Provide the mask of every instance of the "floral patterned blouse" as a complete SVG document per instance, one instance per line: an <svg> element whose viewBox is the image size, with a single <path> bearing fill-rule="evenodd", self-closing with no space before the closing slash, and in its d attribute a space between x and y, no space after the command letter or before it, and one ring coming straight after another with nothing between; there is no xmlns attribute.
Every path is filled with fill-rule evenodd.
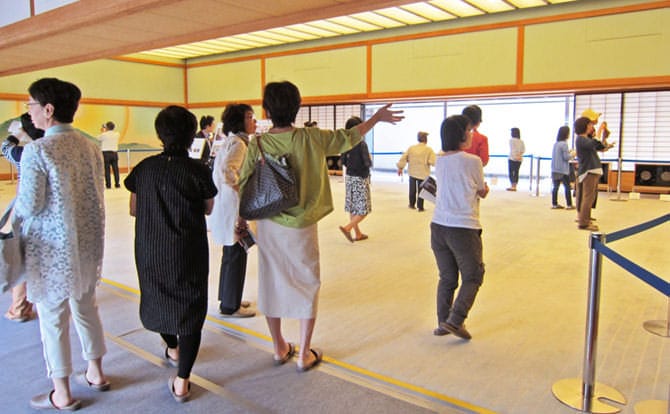
<svg viewBox="0 0 670 414"><path fill-rule="evenodd" d="M26 277L28 289L28 300L35 302L59 302L71 297L77 298L94 287L101 275L104 240L104 195L102 154L95 144L86 139L68 124L61 124L49 128L42 139L34 141L25 146L21 161L21 181L18 187L15 209L16 219L22 221L22 240L25 246Z"/></svg>

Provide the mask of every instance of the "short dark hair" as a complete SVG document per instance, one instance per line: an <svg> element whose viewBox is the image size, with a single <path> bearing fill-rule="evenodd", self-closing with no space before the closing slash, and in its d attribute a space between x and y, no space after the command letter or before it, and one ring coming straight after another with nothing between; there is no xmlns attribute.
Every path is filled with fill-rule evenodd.
<svg viewBox="0 0 670 414"><path fill-rule="evenodd" d="M197 120L196 116L185 108L180 106L172 105L160 111L155 120L155 128L166 152L174 152L188 149L193 142L197 128Z"/></svg>
<svg viewBox="0 0 670 414"><path fill-rule="evenodd" d="M81 92L79 88L72 83L54 78L42 78L32 83L28 89L29 95L43 106L50 104L54 107L53 118L60 123L72 123L74 115L78 108L79 102L81 98Z"/></svg>
<svg viewBox="0 0 670 414"><path fill-rule="evenodd" d="M574 130L575 134L580 135L586 134L588 125L593 122L589 118L585 117L581 117L574 121Z"/></svg>
<svg viewBox="0 0 670 414"><path fill-rule="evenodd" d="M206 115L201 117L199 123L201 131L202 130L203 130L213 123L215 119L213 116L209 115Z"/></svg>
<svg viewBox="0 0 670 414"><path fill-rule="evenodd" d="M460 150L461 144L467 140L467 130L473 126L473 122L466 115L453 115L443 120L441 127L441 131L442 150L447 151Z"/></svg>
<svg viewBox="0 0 670 414"><path fill-rule="evenodd" d="M469 118L473 126L476 126L481 123L482 119L482 112L481 108L477 105L469 105L463 109L462 114Z"/></svg>
<svg viewBox="0 0 670 414"><path fill-rule="evenodd" d="M268 83L265 87L263 97L263 107L266 111L271 119L275 127L290 127L295 121L296 116L300 108L301 98L298 88L292 83L288 81L274 82Z"/></svg>
<svg viewBox="0 0 670 414"><path fill-rule="evenodd" d="M512 127L514 128L511 128L511 137L516 138L520 138L520 129L516 127Z"/></svg>
<svg viewBox="0 0 670 414"><path fill-rule="evenodd" d="M110 130L110 131L115 129L115 125L112 121L108 121L103 125L105 129Z"/></svg>
<svg viewBox="0 0 670 414"><path fill-rule="evenodd" d="M38 139L44 136L44 130L41 129L34 126L30 115L27 111L20 116L21 127L33 140Z"/></svg>
<svg viewBox="0 0 670 414"><path fill-rule="evenodd" d="M569 126L565 125L566 126L561 126L558 130L556 141L558 142L561 141L566 140L569 138L570 130Z"/></svg>
<svg viewBox="0 0 670 414"><path fill-rule="evenodd" d="M222 130L224 134L232 133L245 132L245 120L246 112L253 111L252 107L244 103L228 104L222 113L221 120L223 123L223 128Z"/></svg>
<svg viewBox="0 0 670 414"><path fill-rule="evenodd" d="M345 129L350 129L357 125L361 124L363 122L361 118L357 116L352 116L347 120L345 125Z"/></svg>

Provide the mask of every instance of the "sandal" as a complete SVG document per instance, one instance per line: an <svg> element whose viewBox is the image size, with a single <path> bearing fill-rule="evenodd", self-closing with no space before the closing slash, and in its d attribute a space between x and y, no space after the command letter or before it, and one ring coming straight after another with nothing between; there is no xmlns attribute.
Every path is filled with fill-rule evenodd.
<svg viewBox="0 0 670 414"><path fill-rule="evenodd" d="M274 366L280 366L284 364L290 360L295 354L295 344L288 342L289 349L287 352L283 357L279 358L278 359L275 355L273 358L274 362Z"/></svg>
<svg viewBox="0 0 670 414"><path fill-rule="evenodd" d="M96 391L104 392L109 390L111 386L110 382L106 381L100 384L91 383L88 379L85 372L78 374L74 377L75 382L82 386L87 387Z"/></svg>
<svg viewBox="0 0 670 414"><path fill-rule="evenodd" d="M164 355L168 365L175 368L178 368L179 361L177 359L173 359L173 358L169 356L168 351L169 347L166 347L165 350L165 355Z"/></svg>
<svg viewBox="0 0 670 414"><path fill-rule="evenodd" d="M184 394L180 395L176 394L174 387L174 382L176 379L176 377L170 376L167 384L171 394L175 401L179 403L183 403L188 401L190 399L191 395L191 384L189 381L188 387L188 391Z"/></svg>
<svg viewBox="0 0 670 414"><path fill-rule="evenodd" d="M350 232L345 230L344 227L340 226L339 227L340 231L342 232L344 236L349 242L353 243L354 241L354 239L352 237Z"/></svg>
<svg viewBox="0 0 670 414"><path fill-rule="evenodd" d="M317 349L310 349L310 352L314 355L315 359L315 360L310 363L306 365L302 365L298 361L297 370L299 372L305 372L310 370L316 366L322 361L323 357L323 353L321 350Z"/></svg>
<svg viewBox="0 0 670 414"><path fill-rule="evenodd" d="M30 406L35 409L52 409L60 411L73 411L77 410L81 408L82 404L80 400L73 400L67 406L57 407L53 402L52 397L55 391L53 390L46 394L41 394L34 397L30 401Z"/></svg>
<svg viewBox="0 0 670 414"><path fill-rule="evenodd" d="M360 241L368 239L368 235L364 234L359 235L361 236L355 238L354 241Z"/></svg>

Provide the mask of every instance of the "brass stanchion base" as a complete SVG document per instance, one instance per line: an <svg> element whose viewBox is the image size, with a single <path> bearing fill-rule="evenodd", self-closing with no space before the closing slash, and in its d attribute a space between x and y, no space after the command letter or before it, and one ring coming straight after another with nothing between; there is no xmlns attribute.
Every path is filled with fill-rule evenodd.
<svg viewBox="0 0 670 414"><path fill-rule="evenodd" d="M584 399L582 394L583 380L578 378L570 378L557 381L552 387L552 392L557 399L564 404L579 411L597 414L612 414L620 412L621 408L604 403L599 400L604 399L621 404L626 404L626 399L619 391L609 386L599 383L595 383L593 395L590 402L590 407L584 407Z"/></svg>
<svg viewBox="0 0 670 414"><path fill-rule="evenodd" d="M635 405L634 410L634 414L666 414L670 413L670 407L668 401L658 400L649 400L643 401Z"/></svg>
<svg viewBox="0 0 670 414"><path fill-rule="evenodd" d="M670 326L668 321L660 320L655 320L651 321L647 321L643 323L644 329L656 335L664 337L670 337Z"/></svg>

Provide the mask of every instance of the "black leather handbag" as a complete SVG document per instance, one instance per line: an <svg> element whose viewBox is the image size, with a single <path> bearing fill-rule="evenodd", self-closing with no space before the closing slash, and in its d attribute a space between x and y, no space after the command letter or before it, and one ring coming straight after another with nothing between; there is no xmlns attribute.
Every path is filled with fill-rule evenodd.
<svg viewBox="0 0 670 414"><path fill-rule="evenodd" d="M260 156L256 163L255 168L241 194L239 215L246 220L254 220L272 217L277 215L282 211L297 205L299 200L295 172L290 168L286 154L276 158L265 154L261 145L260 135L256 139L260 152Z"/></svg>

